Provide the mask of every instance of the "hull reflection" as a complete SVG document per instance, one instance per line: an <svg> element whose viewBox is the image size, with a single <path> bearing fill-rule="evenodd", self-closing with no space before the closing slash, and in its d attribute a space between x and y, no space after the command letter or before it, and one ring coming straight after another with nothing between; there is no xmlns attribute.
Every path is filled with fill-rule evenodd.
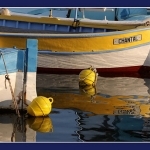
<svg viewBox="0 0 150 150"><path fill-rule="evenodd" d="M37 75L38 81L42 80L42 82L37 82L37 91L38 95L50 96L54 98L53 109L70 109L74 110L77 116L76 122L77 122L80 129L76 131L81 142L82 141L93 141L97 142L112 141L129 141L133 142L138 141L149 141L150 129L150 94L149 96L150 79L146 78L123 77L107 78L98 76L97 86L92 89L84 89L79 88L77 75L41 75L43 76Z"/></svg>

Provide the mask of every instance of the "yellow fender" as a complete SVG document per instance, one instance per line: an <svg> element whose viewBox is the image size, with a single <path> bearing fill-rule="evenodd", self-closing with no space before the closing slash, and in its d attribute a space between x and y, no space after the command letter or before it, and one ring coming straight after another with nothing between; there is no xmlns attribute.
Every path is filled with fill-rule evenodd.
<svg viewBox="0 0 150 150"><path fill-rule="evenodd" d="M37 117L42 116L46 116L50 113L52 108L53 98L49 97L50 98L47 98L43 96L39 96L34 99L33 100L29 105L27 108L27 113L31 115L31 116L35 116Z"/></svg>
<svg viewBox="0 0 150 150"><path fill-rule="evenodd" d="M97 70L91 67L86 69L85 69L80 72L79 77L79 85L82 86L89 86L90 85L95 86L97 81L97 77L98 75Z"/></svg>

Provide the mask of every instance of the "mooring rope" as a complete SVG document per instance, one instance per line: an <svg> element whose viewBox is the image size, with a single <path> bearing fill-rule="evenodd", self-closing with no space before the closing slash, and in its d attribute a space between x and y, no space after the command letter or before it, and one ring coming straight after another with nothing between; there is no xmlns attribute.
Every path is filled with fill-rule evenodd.
<svg viewBox="0 0 150 150"><path fill-rule="evenodd" d="M5 87L7 90L6 84L6 80L8 80L9 85L12 97L12 98L16 112L16 113L18 116L19 117L20 117L20 113L18 107L17 102L15 98L14 93L12 88L10 79L8 73L5 61L3 55L3 54L0 50L0 56L2 56L3 61L5 69L6 74L5 77Z"/></svg>

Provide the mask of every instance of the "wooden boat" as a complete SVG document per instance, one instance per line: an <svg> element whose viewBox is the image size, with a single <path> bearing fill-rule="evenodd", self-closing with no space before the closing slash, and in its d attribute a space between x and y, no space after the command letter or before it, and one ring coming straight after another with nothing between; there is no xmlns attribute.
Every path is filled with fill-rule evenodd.
<svg viewBox="0 0 150 150"><path fill-rule="evenodd" d="M27 39L27 44L25 39L24 43L25 41L26 50L24 51L21 50L16 48L2 48L1 46L0 53L0 78L1 82L0 93L0 109L14 110L25 109L28 104L37 96L36 89L36 80L37 60L37 46L38 44L36 39Z"/></svg>
<svg viewBox="0 0 150 150"><path fill-rule="evenodd" d="M3 33L0 33L0 47L11 47L15 46L20 49L25 49L25 40L28 38L34 38L38 39L38 47L39 51L38 64L38 72L49 73L79 73L83 69L90 67L91 65L97 69L98 73L130 72L144 72L148 70L150 65L149 58L149 47L150 43L149 38L150 33L150 28L145 26L149 25L147 21L148 21L149 16L145 15L145 9L140 9L141 12L139 12L135 15L136 10L131 11L133 16L128 15L128 18L122 18L121 14L127 9L118 9L118 19L122 21L117 21L109 22L111 21L102 20L102 22L98 20L87 20L82 22L82 18L80 21L80 27L74 31L78 33L74 33L69 31L73 30L70 28L75 18L60 18L62 19L35 16L19 14L11 15L0 15L0 23L2 27L0 29ZM106 32L107 24L112 23L108 28L111 28L111 32ZM84 26L86 30L86 33L79 33L80 32L84 32ZM147 19L146 20L143 25L143 20ZM88 33L90 32L99 32L97 33ZM115 31L117 30L124 30L122 31ZM102 29L102 32L99 31ZM102 24L104 25L102 28Z"/></svg>
<svg viewBox="0 0 150 150"><path fill-rule="evenodd" d="M95 115L126 115L146 117L150 117L150 96L149 91L150 79L148 78L142 79L144 78L126 77L116 77L112 78L99 76L96 87L91 87L79 88L78 75L63 75L52 74L48 75L38 74L37 77L37 95L43 95L47 97L52 96L55 100L53 104L53 108L67 109L71 109L86 112L90 115L88 116Z"/></svg>
<svg viewBox="0 0 150 150"><path fill-rule="evenodd" d="M89 33L67 34L53 34L31 33L14 33L0 33L0 48L7 47L11 47L15 46L20 49L25 49L25 42L27 38L31 38L38 39L38 47L39 51L38 56L38 72L51 73L78 73L82 70L91 66L97 69L98 73L107 73L112 72L110 73L123 72L143 72L143 70L148 70L150 66L149 57L149 50L150 42L149 38L150 32L150 28L148 27L146 28L133 29L122 31L113 32L97 33Z"/></svg>
<svg viewBox="0 0 150 150"><path fill-rule="evenodd" d="M27 14L10 12L7 8L2 8L0 14L0 26L3 27L2 30L5 28L11 30L11 28L16 28L30 30L46 31L47 32L51 31L56 32L78 32L94 33L97 32L108 32L114 30L124 30L137 28L142 27L149 26L150 17L147 13L147 9L145 8L127 8L107 9L103 9L103 11L98 9L92 14L93 11L87 9L87 13L88 11L94 17L94 16L98 16L98 18L95 18L91 19L92 17L85 18L83 15L83 18L78 18L81 17L80 10L79 12L77 8L73 14L73 11L70 15L70 18L63 17L53 17L52 12L51 10L49 16L44 16ZM61 10L57 12L61 13Z"/></svg>

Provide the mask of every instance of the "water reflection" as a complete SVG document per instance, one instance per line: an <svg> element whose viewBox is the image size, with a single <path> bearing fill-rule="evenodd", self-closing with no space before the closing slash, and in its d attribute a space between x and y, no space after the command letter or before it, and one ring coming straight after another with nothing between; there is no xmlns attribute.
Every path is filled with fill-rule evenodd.
<svg viewBox="0 0 150 150"><path fill-rule="evenodd" d="M49 132L53 132L53 127L51 119L50 120L49 116L44 116L46 117L32 117L27 119L27 123L29 124L29 127L35 131L45 133Z"/></svg>
<svg viewBox="0 0 150 150"><path fill-rule="evenodd" d="M35 131L31 130L26 124L26 118L25 120L24 116L20 117L17 117L16 114L0 114L0 141L3 142L34 142L36 137L36 135Z"/></svg>
<svg viewBox="0 0 150 150"><path fill-rule="evenodd" d="M98 81L96 87L89 87L83 88L79 87L78 80L78 75L37 75L37 92L39 96L52 97L54 98L54 100L51 113L46 117L30 117L26 118L26 116L19 118L14 114L0 114L0 141L3 142L97 142L118 141L135 142L150 141L150 94L149 96L150 79L145 78L123 77L107 78L98 76Z"/></svg>
<svg viewBox="0 0 150 150"><path fill-rule="evenodd" d="M53 110L58 110L65 111L66 109L74 111L76 117L72 115L68 116L74 120L75 125L77 122L77 127L72 128L72 132L75 132L78 137L73 141L86 141L90 142L95 141L99 142L112 141L149 141L150 127L150 98L149 93L150 79L146 79L130 77L118 77L112 78L98 77L98 82L96 87L83 89L78 87L78 75L41 75L43 76L38 75L38 79L37 86L38 95L50 96L54 98ZM51 138L50 136L48 141L53 141L52 137L54 137L59 141L65 141L64 136L60 134L59 137L55 137L55 130ZM56 117L60 118L60 124L63 119L60 112ZM59 127L67 132L67 126L62 128L61 124ZM51 115L55 123L55 118L53 118L53 112ZM65 118L66 123L68 123L68 119ZM39 81L42 80L42 82Z"/></svg>
<svg viewBox="0 0 150 150"><path fill-rule="evenodd" d="M49 116L43 117L26 117L26 115L25 114L18 118L16 114L1 114L0 117L0 141L3 142L36 142L36 132L47 133L49 133L53 131L53 127L52 122Z"/></svg>
<svg viewBox="0 0 150 150"><path fill-rule="evenodd" d="M12 123L13 127L11 139L11 142L26 142L26 130L27 132L26 124L25 120L23 116L22 117L18 117L14 116L13 119L14 117L14 121ZM11 130L10 131L11 133Z"/></svg>
<svg viewBox="0 0 150 150"><path fill-rule="evenodd" d="M150 121L150 118L137 118L132 116L126 115L119 115L121 116L113 115L98 115L90 116L89 118L88 114L80 112L77 113L80 119L78 121L81 127L81 130L78 131L78 133L83 141L91 142L92 141L100 142L115 141L135 142L150 141L149 134L150 136L150 128L149 130L150 124L148 124L146 123Z"/></svg>

